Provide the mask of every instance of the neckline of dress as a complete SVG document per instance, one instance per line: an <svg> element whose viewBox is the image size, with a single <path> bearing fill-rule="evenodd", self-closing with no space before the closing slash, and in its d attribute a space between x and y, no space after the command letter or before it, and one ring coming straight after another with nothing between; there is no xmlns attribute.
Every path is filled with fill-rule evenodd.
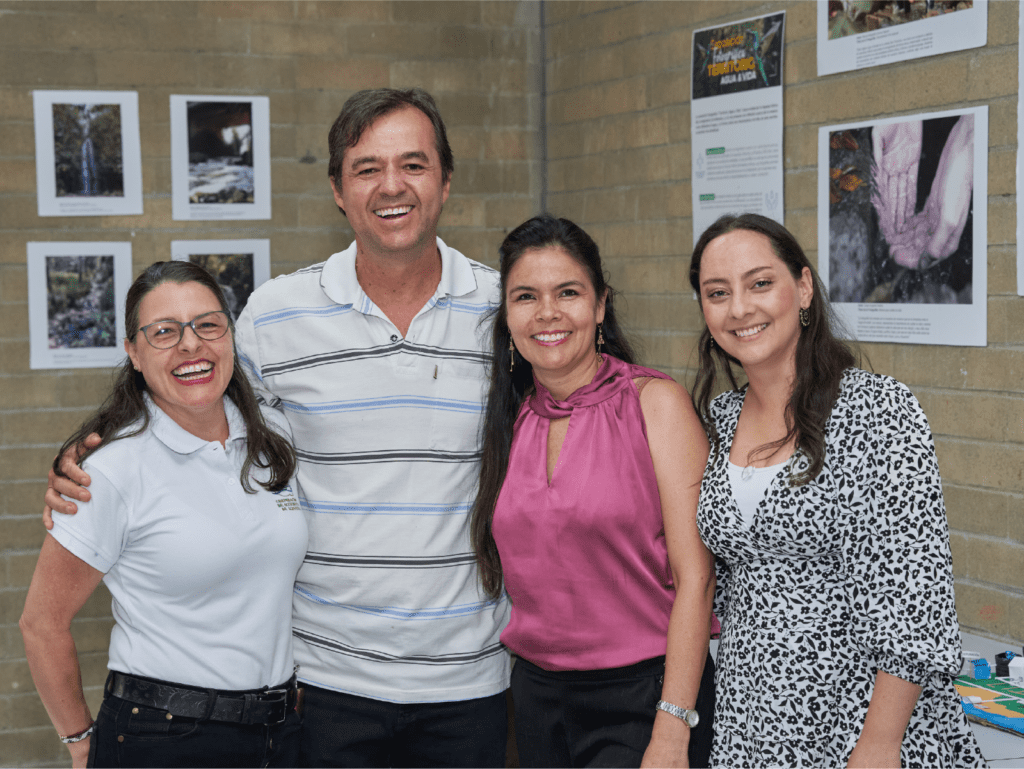
<svg viewBox="0 0 1024 769"><path fill-rule="evenodd" d="M534 377L535 392L529 399L530 408L538 415L550 419L559 419L570 415L575 408L592 406L609 399L621 391L623 384L631 384L631 378L627 376L628 364L608 354L603 354L603 364L598 368L591 382L577 389L564 400L558 400Z"/></svg>

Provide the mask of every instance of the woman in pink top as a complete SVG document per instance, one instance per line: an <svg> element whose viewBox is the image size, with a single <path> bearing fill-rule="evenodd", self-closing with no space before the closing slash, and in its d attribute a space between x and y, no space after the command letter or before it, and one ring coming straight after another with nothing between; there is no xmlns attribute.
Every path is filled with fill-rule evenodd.
<svg viewBox="0 0 1024 769"><path fill-rule="evenodd" d="M713 562L696 529L696 507L709 445L685 390L660 372L638 366L617 322L595 242L572 222L543 214L524 223L508 235L501 248L502 297L493 325L495 358L485 423L481 485L471 524L485 592L497 599L505 588L512 603L511 620L501 639L518 657L512 677L519 756L522 766L706 766L712 732L713 664L707 652L714 581Z"/></svg>

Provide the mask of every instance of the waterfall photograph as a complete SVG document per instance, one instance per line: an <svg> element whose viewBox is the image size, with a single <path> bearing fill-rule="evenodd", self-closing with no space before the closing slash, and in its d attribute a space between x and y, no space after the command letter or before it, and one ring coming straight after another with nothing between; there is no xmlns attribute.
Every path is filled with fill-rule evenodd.
<svg viewBox="0 0 1024 769"><path fill-rule="evenodd" d="M224 293L232 319L236 320L255 287L254 276L254 255L250 253L220 253L216 254L190 254L189 261L206 269L215 279Z"/></svg>
<svg viewBox="0 0 1024 769"><path fill-rule="evenodd" d="M55 190L57 197L86 196L124 196L124 185L121 113L119 104L78 104L56 103L52 105Z"/></svg>

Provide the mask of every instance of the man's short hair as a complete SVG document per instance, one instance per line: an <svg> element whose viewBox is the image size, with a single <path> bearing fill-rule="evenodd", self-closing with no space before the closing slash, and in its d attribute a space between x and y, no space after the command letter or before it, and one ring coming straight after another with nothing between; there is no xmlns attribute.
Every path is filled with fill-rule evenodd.
<svg viewBox="0 0 1024 769"><path fill-rule="evenodd" d="M401 89L380 88L362 90L352 95L343 106L329 133L329 175L340 189L343 169L343 156L345 151L358 143L363 132L379 118L406 107L414 107L424 113L432 123L435 135L435 144L440 159L443 183L449 180L454 168L453 154L447 136L445 126L433 97L422 88Z"/></svg>

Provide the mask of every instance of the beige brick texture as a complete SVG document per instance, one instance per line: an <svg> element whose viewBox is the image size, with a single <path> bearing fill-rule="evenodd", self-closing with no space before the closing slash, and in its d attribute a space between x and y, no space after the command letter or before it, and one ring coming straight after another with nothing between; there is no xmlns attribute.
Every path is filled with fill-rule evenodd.
<svg viewBox="0 0 1024 769"><path fill-rule="evenodd" d="M989 106L988 255L988 347L982 348L872 344L861 346L875 370L905 380L919 397L932 425L945 485L961 616L965 626L1020 644L1024 636L1024 588L1016 574L1024 532L1024 305L1016 293L1017 3L989 3L988 44L983 48L818 78L814 2L730 3L563 2L547 4L545 79L547 94L548 208L579 222L601 246L611 282L622 292L623 316L643 342L646 362L676 375L685 383L692 381L693 345L702 323L688 285L687 270L691 247L689 111L690 48L693 30L778 10L787 10L784 76L784 146L786 222L815 263L818 259L817 148L819 126L985 104Z"/></svg>
<svg viewBox="0 0 1024 769"><path fill-rule="evenodd" d="M473 258L493 264L504 233L540 209L542 178L540 15L536 3L478 0L456 3L382 2L238 2L155 0L148 2L0 2L0 300L0 625L0 766L61 765L68 761L32 686L17 625L44 531L40 519L48 466L63 439L103 400L111 382L109 369L30 370L26 245L30 241L116 240L132 242L135 275L153 261L170 258L171 239L270 238L272 274L280 275L321 261L350 244L352 233L333 201L327 179L327 133L345 99L361 88L422 86L436 96L453 141L456 164L449 201L441 222L441 236ZM144 203L142 216L43 218L37 217L32 89L136 90L139 94ZM267 95L270 99L273 218L265 222L176 222L171 219L169 96L173 94ZM101 587L81 611L73 626L89 702L98 707L111 622L108 593Z"/></svg>

